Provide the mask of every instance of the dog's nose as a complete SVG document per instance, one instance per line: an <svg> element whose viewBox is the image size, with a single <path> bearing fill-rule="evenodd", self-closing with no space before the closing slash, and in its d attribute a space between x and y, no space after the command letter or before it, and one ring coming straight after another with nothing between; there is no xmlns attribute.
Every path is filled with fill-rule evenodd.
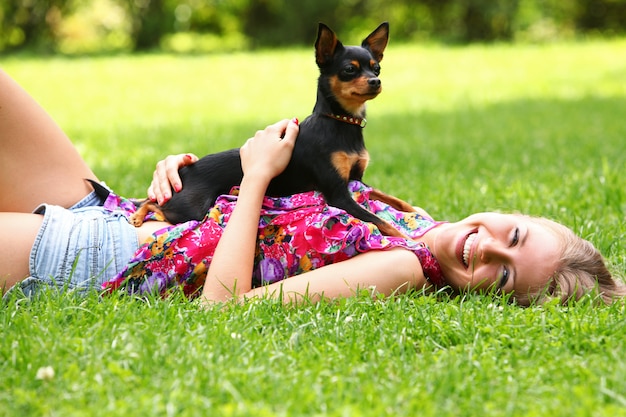
<svg viewBox="0 0 626 417"><path fill-rule="evenodd" d="M368 83L370 87L378 88L381 86L381 82L379 78L375 77L368 79Z"/></svg>

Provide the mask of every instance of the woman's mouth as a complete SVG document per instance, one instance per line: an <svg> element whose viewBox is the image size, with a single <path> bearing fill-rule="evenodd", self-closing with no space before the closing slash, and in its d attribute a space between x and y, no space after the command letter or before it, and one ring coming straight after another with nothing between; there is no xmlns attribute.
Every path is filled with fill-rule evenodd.
<svg viewBox="0 0 626 417"><path fill-rule="evenodd" d="M462 262L465 267L468 268L470 263L470 258L472 246L474 242L477 237L477 232L475 231L466 236L464 243L463 241L462 250L460 256Z"/></svg>

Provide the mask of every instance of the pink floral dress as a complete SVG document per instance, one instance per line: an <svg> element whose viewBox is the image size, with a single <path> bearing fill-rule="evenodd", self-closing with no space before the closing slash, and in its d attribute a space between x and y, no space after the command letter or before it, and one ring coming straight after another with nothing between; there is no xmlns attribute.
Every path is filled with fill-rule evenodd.
<svg viewBox="0 0 626 417"><path fill-rule="evenodd" d="M327 205L320 192L312 191L279 198L268 197L264 199L260 220L252 283L253 287L276 282L326 265L344 260L363 252L401 247L414 252L420 261L426 277L436 286L446 285L438 263L424 244L410 239L383 236L374 225L359 220L340 209ZM197 295L202 287L217 244L235 206L238 190L234 188L232 194L220 196L203 221L191 221L165 228L154 233L150 239L139 248L124 270L111 280L102 285L108 292L122 287L130 293L143 293L157 291L163 294L175 287L180 287L190 297ZM348 185L356 201L389 222L409 237L417 238L440 223L414 212L408 213L398 211L379 201L368 199L371 188L355 180ZM135 206L130 201L111 194L104 205L111 210L122 210L129 214L135 211Z"/></svg>

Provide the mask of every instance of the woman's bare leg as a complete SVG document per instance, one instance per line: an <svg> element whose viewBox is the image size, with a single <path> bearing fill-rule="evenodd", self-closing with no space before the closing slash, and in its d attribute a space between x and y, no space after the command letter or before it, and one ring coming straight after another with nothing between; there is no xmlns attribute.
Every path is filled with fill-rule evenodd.
<svg viewBox="0 0 626 417"><path fill-rule="evenodd" d="M56 123L31 96L4 72L0 68L0 212L30 212L42 202L68 207L74 204L90 192L92 188L83 180L87 178L97 180L96 176L87 165L69 139Z"/></svg>
<svg viewBox="0 0 626 417"><path fill-rule="evenodd" d="M2 232L3 239L0 239L0 294L9 289L16 283L29 276L29 262L30 252L37 234L41 226L43 219L43 215L24 213L0 213L0 229Z"/></svg>

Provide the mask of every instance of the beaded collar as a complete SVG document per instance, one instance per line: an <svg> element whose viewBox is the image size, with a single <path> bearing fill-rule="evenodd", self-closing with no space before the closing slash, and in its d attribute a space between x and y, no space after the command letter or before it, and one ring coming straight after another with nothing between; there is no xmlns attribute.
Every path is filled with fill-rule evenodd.
<svg viewBox="0 0 626 417"><path fill-rule="evenodd" d="M363 129L365 127L367 122L365 118L358 118L353 116L347 115L341 115L330 113L326 113L328 114L323 114L326 116L336 120L355 125L359 126Z"/></svg>

